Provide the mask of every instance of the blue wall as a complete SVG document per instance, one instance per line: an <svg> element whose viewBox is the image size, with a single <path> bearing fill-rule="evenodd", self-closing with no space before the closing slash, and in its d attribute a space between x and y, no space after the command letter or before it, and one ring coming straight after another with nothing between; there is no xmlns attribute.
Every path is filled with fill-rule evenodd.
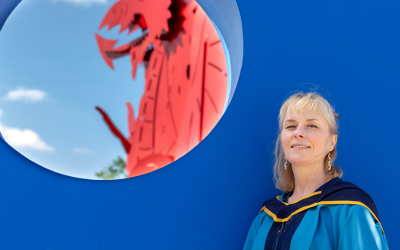
<svg viewBox="0 0 400 250"><path fill-rule="evenodd" d="M351 181L368 192L376 203L391 248L400 244L400 238L395 236L395 225L400 223L397 213L399 202L396 195L400 171L398 165L398 151L400 114L398 110L400 69L400 31L400 5L394 0L378 3L374 1L337 1L330 3L319 1L253 1L237 0L243 25L244 45L243 65L234 97L224 116L210 135L199 145L184 157L167 167L150 174L130 179L115 181L90 181L59 175L32 163L0 140L0 232L3 249L241 249L251 222L258 212L263 201L278 193L273 187L271 170L273 142L276 134L278 110L284 98L296 90L317 89L331 101L340 115L340 128L337 163L345 170L345 180ZM1 0L0 15L2 21L18 0ZM217 3L228 3L223 0L203 0L199 3L210 13ZM230 27L228 21L224 28L219 27L228 45ZM218 14L213 19L218 25Z"/></svg>

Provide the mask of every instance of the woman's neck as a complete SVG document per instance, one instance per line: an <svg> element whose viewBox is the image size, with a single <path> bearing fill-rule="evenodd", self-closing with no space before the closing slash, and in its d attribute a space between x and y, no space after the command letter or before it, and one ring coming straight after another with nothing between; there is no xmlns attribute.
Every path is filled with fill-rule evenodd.
<svg viewBox="0 0 400 250"><path fill-rule="evenodd" d="M295 182L295 188L292 195L289 198L289 203L293 202L306 196L312 193L321 186L328 181L329 181L329 177L325 173L323 169L323 162L322 164L307 166L303 166L299 167L293 166L293 171Z"/></svg>

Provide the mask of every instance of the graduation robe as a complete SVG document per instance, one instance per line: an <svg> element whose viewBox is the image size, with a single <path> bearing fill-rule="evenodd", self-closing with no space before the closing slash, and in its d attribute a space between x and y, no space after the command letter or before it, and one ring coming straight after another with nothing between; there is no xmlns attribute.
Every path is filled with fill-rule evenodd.
<svg viewBox="0 0 400 250"><path fill-rule="evenodd" d="M376 208L372 200L368 194L350 182L340 182L325 188L321 191L315 192L301 199L289 204L281 201L282 195L265 202L260 212L253 222L251 226L245 243L244 250L264 250L267 237L270 229L274 221L279 222L284 222L290 219L291 216L302 211L307 210L305 215L293 236L290 245L290 250L368 250L387 250L388 246L384 232L380 222Z"/></svg>

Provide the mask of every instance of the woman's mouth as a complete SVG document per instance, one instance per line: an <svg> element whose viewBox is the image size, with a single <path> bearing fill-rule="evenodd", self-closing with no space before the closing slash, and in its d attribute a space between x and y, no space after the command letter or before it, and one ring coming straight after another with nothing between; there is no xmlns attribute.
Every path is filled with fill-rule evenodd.
<svg viewBox="0 0 400 250"><path fill-rule="evenodd" d="M295 145L291 146L291 148L296 149L304 149L311 148L309 146L301 145Z"/></svg>

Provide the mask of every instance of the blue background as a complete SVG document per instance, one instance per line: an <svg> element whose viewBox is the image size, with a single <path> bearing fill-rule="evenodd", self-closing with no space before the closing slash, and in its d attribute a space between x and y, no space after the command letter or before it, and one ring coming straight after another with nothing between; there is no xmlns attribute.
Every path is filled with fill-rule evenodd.
<svg viewBox="0 0 400 250"><path fill-rule="evenodd" d="M375 201L391 248L400 244L400 238L395 236L395 227L399 224L397 190L400 171L398 166L399 118L398 105L399 101L400 19L400 4L395 1L378 2L370 1L336 1L331 3L316 1L253 1L237 0L243 25L244 45L243 65L234 97L221 120L207 138L184 157L167 167L140 177L115 181L91 181L56 174L29 161L0 140L0 232L3 249L241 249L251 222L258 212L263 201L278 193L272 182L272 153L277 130L277 116L282 100L294 91L316 89L329 99L340 115L340 122L337 163L345 170L344 180L351 181L368 192ZM0 14L2 22L19 0L1 0ZM231 2L228 0L204 0L198 2L206 9L212 9L216 2ZM218 26L224 35L228 28ZM225 37L228 47L231 41Z"/></svg>

